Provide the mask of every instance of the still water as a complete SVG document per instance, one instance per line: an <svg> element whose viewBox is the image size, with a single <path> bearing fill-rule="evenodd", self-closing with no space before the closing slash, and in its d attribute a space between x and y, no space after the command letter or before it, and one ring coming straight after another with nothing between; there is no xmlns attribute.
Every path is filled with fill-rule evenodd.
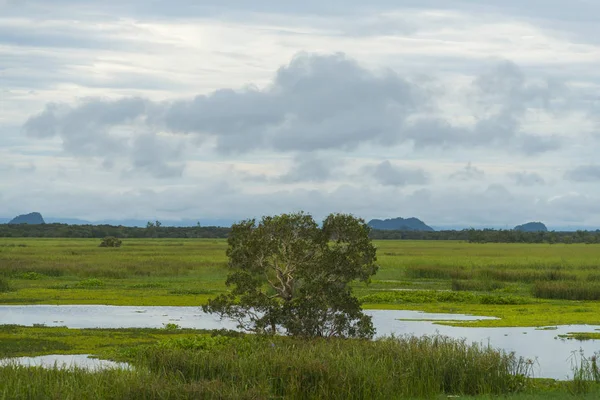
<svg viewBox="0 0 600 400"><path fill-rule="evenodd" d="M600 341L587 341L583 342L560 339L558 335L574 332L592 332L600 327L584 325L559 326L554 330L537 330L533 328L467 328L438 325L434 321L462 321L488 319L490 318L452 314L435 314L413 311L391 310L370 310L366 312L371 315L379 337L393 335L433 335L438 334L456 338L464 338L469 342L475 342L512 352L523 357L537 360L534 372L536 377L567 379L572 375L571 362L574 354L582 351L588 356L600 351ZM168 324L176 324L183 328L208 329L235 329L235 324L231 321L222 321L212 315L203 313L198 307L142 307L87 305L83 306L65 306L33 305L31 306L0 306L0 324L12 324L30 326L37 324L48 326L65 326L71 328L160 328Z"/></svg>

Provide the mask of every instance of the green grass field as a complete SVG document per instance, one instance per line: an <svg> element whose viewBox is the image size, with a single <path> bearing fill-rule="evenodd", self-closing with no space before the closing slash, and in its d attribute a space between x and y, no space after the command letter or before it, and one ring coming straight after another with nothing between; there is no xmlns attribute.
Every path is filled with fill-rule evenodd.
<svg viewBox="0 0 600 400"><path fill-rule="evenodd" d="M540 326L562 324L600 324L600 283L600 246L580 244L567 245L527 244L474 244L444 241L378 241L377 246L380 269L370 285L355 284L355 293L364 300L366 308L421 310L435 312L465 313L502 318L498 320L467 323L476 326ZM226 290L224 283L227 272L226 240L142 239L125 240L122 248L99 248L99 240L79 239L22 239L0 239L0 304L92 304L148 306L153 305L194 306L203 304L211 297Z"/></svg>
<svg viewBox="0 0 600 400"><path fill-rule="evenodd" d="M211 339L211 333L178 329L82 329L0 326L0 357L51 354L91 354L132 363L140 368L130 371L87 372L82 370L59 371L11 366L0 368L0 399L37 398L120 398L159 399L216 398L446 398L451 393L474 399L528 399L599 398L600 386L583 379L566 382L520 379L506 373L508 366L521 368L514 359L503 359L501 353L462 346L454 340L440 346L421 341L375 342L371 345L354 341L301 343L278 337L276 345L245 339L233 340ZM354 291L368 309L403 309L494 316L499 320L451 323L464 326L551 326L563 324L600 324L600 245L483 244L443 241L378 241L377 245L380 269L370 285L355 284ZM227 290L224 283L227 273L226 240L127 239L121 248L99 248L100 240L78 239L0 239L0 305L33 304L75 304L200 306L213 296ZM599 335L587 333L581 339L596 340Z"/></svg>

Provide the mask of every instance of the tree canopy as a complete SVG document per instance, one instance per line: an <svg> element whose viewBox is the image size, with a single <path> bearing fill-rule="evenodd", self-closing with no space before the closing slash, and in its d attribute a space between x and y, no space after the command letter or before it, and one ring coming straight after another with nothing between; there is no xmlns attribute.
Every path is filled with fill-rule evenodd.
<svg viewBox="0 0 600 400"><path fill-rule="evenodd" d="M258 333L273 334L280 332L290 335L304 337L348 337L371 338L375 331L370 317L365 315L349 284L356 280L368 282L378 269L376 263L376 250L369 237L370 229L363 220L350 215L338 214L329 215L320 227L310 215L301 213L265 217L259 222L253 219L233 225L229 237L227 254L231 271L226 281L227 286L232 287L229 293L221 295L209 301L203 310L237 320L241 328Z"/></svg>

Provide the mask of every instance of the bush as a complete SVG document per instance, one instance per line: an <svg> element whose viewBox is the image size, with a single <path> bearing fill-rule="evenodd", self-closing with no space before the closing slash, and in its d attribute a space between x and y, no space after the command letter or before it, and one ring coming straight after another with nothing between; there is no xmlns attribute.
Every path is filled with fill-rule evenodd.
<svg viewBox="0 0 600 400"><path fill-rule="evenodd" d="M123 242L119 239L111 236L112 237L105 237L102 241L100 245L100 247L107 247L116 248L121 247L122 243Z"/></svg>

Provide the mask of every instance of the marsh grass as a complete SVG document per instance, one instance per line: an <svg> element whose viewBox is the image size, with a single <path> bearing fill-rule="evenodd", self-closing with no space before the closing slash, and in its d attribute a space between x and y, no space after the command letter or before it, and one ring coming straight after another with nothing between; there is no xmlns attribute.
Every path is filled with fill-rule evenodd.
<svg viewBox="0 0 600 400"><path fill-rule="evenodd" d="M10 291L11 288L9 283L7 279L0 277L0 293L2 293Z"/></svg>
<svg viewBox="0 0 600 400"><path fill-rule="evenodd" d="M483 291L487 292L502 289L506 287L504 283L496 281L490 280L452 280L452 291Z"/></svg>
<svg viewBox="0 0 600 400"><path fill-rule="evenodd" d="M411 266L406 269L406 276L413 279L472 279L474 274L473 271L436 266Z"/></svg>
<svg viewBox="0 0 600 400"><path fill-rule="evenodd" d="M533 294L535 297L549 299L576 300L600 300L600 282L580 282L582 281L574 283L560 282L536 282L533 287Z"/></svg>
<svg viewBox="0 0 600 400"><path fill-rule="evenodd" d="M204 339L196 341L161 344L142 349L138 355L136 363L162 375L177 374L189 382L222 382L227 385L246 388L268 394L268 398L363 399L381 399L427 397L443 394L452 395L505 394L522 390L527 384L531 364L510 354L503 353L490 348L442 337L416 337L387 338L375 341L329 340L300 341L287 338L262 338L256 337Z"/></svg>
<svg viewBox="0 0 600 400"><path fill-rule="evenodd" d="M513 282L532 283L538 281L574 281L578 279L576 274L564 272L556 269L552 269L544 271L529 269L520 270L506 269L485 269L480 271L479 275L485 278L504 282Z"/></svg>

